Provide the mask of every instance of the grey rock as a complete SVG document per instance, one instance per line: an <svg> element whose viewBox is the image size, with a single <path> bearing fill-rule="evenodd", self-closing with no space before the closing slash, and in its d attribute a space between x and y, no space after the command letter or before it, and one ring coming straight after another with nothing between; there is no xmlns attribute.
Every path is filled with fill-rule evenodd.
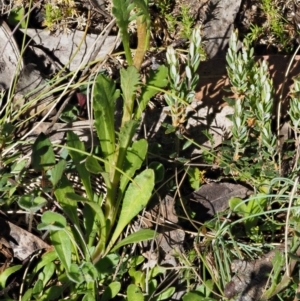
<svg viewBox="0 0 300 301"><path fill-rule="evenodd" d="M211 0L209 3L205 13L204 32L204 37L206 41L206 51L210 59L211 58L220 55L224 54L230 36L234 27L234 21L239 10L241 4L241 0Z"/></svg>
<svg viewBox="0 0 300 301"><path fill-rule="evenodd" d="M213 183L206 184L200 187L200 189L192 193L188 198L190 202L190 205L197 214L197 218L196 219L202 222L209 219L215 215L216 213L224 211L228 208L228 201L233 197L238 197L243 199L249 196L253 192L245 186L239 184L229 183L217 183L213 182Z"/></svg>

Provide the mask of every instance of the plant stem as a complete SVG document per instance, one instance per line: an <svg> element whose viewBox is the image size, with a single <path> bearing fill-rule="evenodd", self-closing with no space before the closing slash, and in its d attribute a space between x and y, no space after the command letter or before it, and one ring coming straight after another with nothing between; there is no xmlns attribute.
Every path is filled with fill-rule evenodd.
<svg viewBox="0 0 300 301"><path fill-rule="evenodd" d="M124 49L126 60L129 66L131 66L133 63L132 55L131 54L131 50L129 44L129 35L127 31L125 32L123 32L122 38L122 42Z"/></svg>
<svg viewBox="0 0 300 301"><path fill-rule="evenodd" d="M137 32L138 42L138 46L136 50L134 59L133 64L137 69L139 71L143 62L144 57L146 52L148 49L149 42L150 36L150 30L147 29L147 25L146 21L144 21L142 16L141 16L137 18Z"/></svg>

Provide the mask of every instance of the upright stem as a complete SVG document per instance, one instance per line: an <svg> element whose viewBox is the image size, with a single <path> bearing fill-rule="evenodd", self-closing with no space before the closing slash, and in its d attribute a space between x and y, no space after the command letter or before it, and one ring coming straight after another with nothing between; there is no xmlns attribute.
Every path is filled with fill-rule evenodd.
<svg viewBox="0 0 300 301"><path fill-rule="evenodd" d="M133 64L137 69L139 71L141 67L145 54L148 49L150 36L150 30L147 29L147 23L144 19L143 21L143 16L139 16L137 19L137 28L138 46L136 50L134 59Z"/></svg>

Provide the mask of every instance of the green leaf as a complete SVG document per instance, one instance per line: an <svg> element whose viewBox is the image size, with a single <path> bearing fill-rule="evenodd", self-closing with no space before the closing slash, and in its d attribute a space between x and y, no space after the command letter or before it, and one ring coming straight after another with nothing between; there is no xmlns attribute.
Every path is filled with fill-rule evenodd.
<svg viewBox="0 0 300 301"><path fill-rule="evenodd" d="M55 231L63 229L60 225L52 224L54 225L50 224L40 223L37 225L37 229L40 231L49 231L47 230Z"/></svg>
<svg viewBox="0 0 300 301"><path fill-rule="evenodd" d="M41 218L42 222L46 223L47 224L54 224L58 225L63 228L65 228L67 224L66 218L62 215L58 213L50 211L45 211L47 212L44 212Z"/></svg>
<svg viewBox="0 0 300 301"><path fill-rule="evenodd" d="M113 252L125 245L139 242L147 240L154 239L156 236L156 232L152 230L148 229L142 229L138 231L134 233L133 233L122 240L112 248L111 252Z"/></svg>
<svg viewBox="0 0 300 301"><path fill-rule="evenodd" d="M41 133L36 140L33 145L32 148L31 163L33 168L37 171L41 171L55 164L55 156L51 142L49 139L45 134Z"/></svg>
<svg viewBox="0 0 300 301"><path fill-rule="evenodd" d="M126 156L128 147L132 140L133 136L135 133L138 125L136 121L131 120L127 122L126 122L122 128L121 127L120 136L118 147L118 156L116 166L117 167L123 170L124 160ZM115 184L117 182L116 178L115 180ZM118 175L120 174L118 171ZM117 172L116 169L115 172Z"/></svg>
<svg viewBox="0 0 300 301"><path fill-rule="evenodd" d="M192 140L189 140L185 141L185 142L182 147L182 151L186 149L195 142L193 141L195 140L190 139Z"/></svg>
<svg viewBox="0 0 300 301"><path fill-rule="evenodd" d="M27 161L26 159L23 159L15 163L12 167L11 172L17 174L18 174L23 170L26 165Z"/></svg>
<svg viewBox="0 0 300 301"><path fill-rule="evenodd" d="M255 197L255 199L249 199L248 203L247 204L247 212L250 214L254 214L265 211L264 210L264 207L267 201L266 195L264 194L256 194Z"/></svg>
<svg viewBox="0 0 300 301"><path fill-rule="evenodd" d="M65 172L66 165L66 161L64 160L60 160L53 168L49 170L50 176L50 180L53 186L56 186L62 177L64 170Z"/></svg>
<svg viewBox="0 0 300 301"><path fill-rule="evenodd" d="M22 265L14 265L16 266L9 267L4 270L0 275L0 287L5 288L6 286L6 282L11 275L18 271L22 268Z"/></svg>
<svg viewBox="0 0 300 301"><path fill-rule="evenodd" d="M84 280L83 275L78 265L74 263L73 262L70 266L69 270L67 270L67 275L70 280L75 283L79 284L83 282Z"/></svg>
<svg viewBox="0 0 300 301"><path fill-rule="evenodd" d="M275 250L275 255L273 259L272 260L272 264L275 271L277 270L279 272L280 269L281 271L282 265L284 262L285 257L283 255L279 250ZM298 259L299 261L299 256ZM290 255L289 253L288 255Z"/></svg>
<svg viewBox="0 0 300 301"><path fill-rule="evenodd" d="M145 281L145 274L144 272L140 270L136 270L135 268L131 267L128 271L128 273L132 279L132 282L137 285L143 289L143 288Z"/></svg>
<svg viewBox="0 0 300 301"><path fill-rule="evenodd" d="M83 219L83 227L85 230L84 236L88 246L94 246L94 244L98 230L99 230L99 221L96 219L95 214L95 213L91 207L86 204L85 203L83 210L82 209Z"/></svg>
<svg viewBox="0 0 300 301"><path fill-rule="evenodd" d="M31 300L32 295L32 291L33 289L31 288L29 289L28 289L22 297L21 301L31 301L32 299Z"/></svg>
<svg viewBox="0 0 300 301"><path fill-rule="evenodd" d="M146 21L148 28L150 27L151 18L149 13L148 2L149 1L141 0L133 0L133 1L138 9L139 8L140 12L141 10L141 15L143 16L143 20Z"/></svg>
<svg viewBox="0 0 300 301"><path fill-rule="evenodd" d="M165 171L164 165L162 163L155 161L154 161L149 164L149 168L154 170L155 176L155 183L159 183L160 182L164 179Z"/></svg>
<svg viewBox="0 0 300 301"><path fill-rule="evenodd" d="M200 185L200 172L198 168L196 167L189 167L187 171L188 175L189 182L192 188L195 190L199 189Z"/></svg>
<svg viewBox="0 0 300 301"><path fill-rule="evenodd" d="M99 204L92 202L87 202L86 204L88 205L95 211L97 219L98 219L100 223L99 232L99 236L100 238L96 247L95 248L94 254L92 255L93 261L94 262L98 262L100 258L101 258L104 251L105 246L106 242L106 236L107 228L105 217L103 212Z"/></svg>
<svg viewBox="0 0 300 301"><path fill-rule="evenodd" d="M157 277L157 276L165 273L167 268L160 266L155 266L151 271L151 276L153 277Z"/></svg>
<svg viewBox="0 0 300 301"><path fill-rule="evenodd" d="M86 169L90 172L94 174L99 174L104 171L103 170L103 169L99 163L97 159L92 156L88 156L85 163Z"/></svg>
<svg viewBox="0 0 300 301"><path fill-rule="evenodd" d="M51 241L60 260L63 266L65 267L66 271L69 271L71 263L71 241L69 235L63 230L59 230L61 231L54 231L50 233L50 235Z"/></svg>
<svg viewBox="0 0 300 301"><path fill-rule="evenodd" d="M42 292L43 288L43 284L42 280L38 279L34 285L33 289L32 294L35 298L38 297L41 292Z"/></svg>
<svg viewBox="0 0 300 301"><path fill-rule="evenodd" d="M34 275L37 274L38 271L50 263L56 260L57 259L57 255L55 251L45 253L41 258L41 260L34 268L33 273Z"/></svg>
<svg viewBox="0 0 300 301"><path fill-rule="evenodd" d="M106 252L107 253L119 237L123 230L138 213L145 208L151 196L152 191L154 187L154 173L152 169L147 169L142 172L134 178L134 182L130 183L127 190L126 190L120 214L116 228Z"/></svg>
<svg viewBox="0 0 300 301"><path fill-rule="evenodd" d="M86 155L85 155L79 152L81 151L85 151L85 147L84 144L79 138L76 134L71 131L70 130L67 134L67 145L77 150L79 151L77 151L69 150L69 153L74 162L79 175L79 177L85 189L88 198L91 200L93 199L93 193L89 171L86 169L85 164L83 161L86 159Z"/></svg>
<svg viewBox="0 0 300 301"><path fill-rule="evenodd" d="M119 152L123 151L124 149L124 155L135 133L138 126L138 122L133 120L129 120L131 121L126 122L122 128L121 128L119 136L119 148L120 148ZM121 158L124 158L123 154L121 157ZM124 160L124 159L121 161L123 162ZM122 167L121 165L120 168Z"/></svg>
<svg viewBox="0 0 300 301"><path fill-rule="evenodd" d="M130 42L128 30L128 26L130 21L130 13L134 8L134 4L129 0L125 0L121 1L117 0L113 0L113 5L112 12L116 19L116 22L118 26L122 40L123 45L125 52L126 59L129 66L132 65L132 59L129 42Z"/></svg>
<svg viewBox="0 0 300 301"><path fill-rule="evenodd" d="M144 301L144 297L139 287L133 284L130 284L127 288L127 300L130 301Z"/></svg>
<svg viewBox="0 0 300 301"><path fill-rule="evenodd" d="M245 222L246 231L250 232L252 228L254 228L257 224L258 220L258 216L250 217L253 215L258 214L256 213L261 213L264 211L266 202L267 202L267 199L265 194L256 194L255 198L249 200L247 204L247 214L244 215L249 217Z"/></svg>
<svg viewBox="0 0 300 301"><path fill-rule="evenodd" d="M168 288L161 293L160 293L158 297L153 300L157 301L164 300L169 300L173 294L174 294L176 290L175 287L170 287Z"/></svg>
<svg viewBox="0 0 300 301"><path fill-rule="evenodd" d="M56 267L54 263L53 262L49 262L44 268L42 273L39 274L39 278L41 279L43 283L43 287L46 287L47 284L50 280L54 274L56 269Z"/></svg>
<svg viewBox="0 0 300 301"><path fill-rule="evenodd" d="M117 0L113 0L113 5L112 12L116 19L117 24L121 33L122 34L127 33L127 28L129 23L130 11L130 1L128 0L121 1Z"/></svg>
<svg viewBox="0 0 300 301"><path fill-rule="evenodd" d="M82 297L82 301L94 301L95 300L95 296L91 293L90 292L86 294L85 294L83 298Z"/></svg>
<svg viewBox="0 0 300 301"><path fill-rule="evenodd" d="M84 279L86 283L92 283L96 281L97 281L98 277L98 273L96 268L95 267L93 263L89 262L84 262L81 266L81 270L84 276Z"/></svg>
<svg viewBox="0 0 300 301"><path fill-rule="evenodd" d="M111 164L112 162L115 150L115 133L114 124L115 102L119 95L119 91L115 87L115 83L109 78L102 75L98 75L96 83L94 89L94 95L93 99L94 105L95 125L98 137L100 141L101 150L104 156L104 159L108 159ZM109 169L109 165L106 170Z"/></svg>
<svg viewBox="0 0 300 301"><path fill-rule="evenodd" d="M137 256L133 256L130 261L130 266L132 267L136 267L145 261L145 257L141 255L135 255ZM153 237L155 237L154 235ZM155 236L155 233L154 234Z"/></svg>
<svg viewBox="0 0 300 301"><path fill-rule="evenodd" d="M157 287L157 279L154 279L152 275L152 271L153 269L151 270L151 274L150 278L151 277L148 281L148 294L151 295L156 291Z"/></svg>
<svg viewBox="0 0 300 301"><path fill-rule="evenodd" d="M168 82L168 69L166 66L162 65L154 72L154 71L150 72L150 75L145 86L143 87L138 105L135 112L135 117L136 119L140 119L142 114L146 107L149 101L154 95L158 93L157 89L155 89L155 87L162 88L167 86Z"/></svg>
<svg viewBox="0 0 300 301"><path fill-rule="evenodd" d="M19 27L24 29L25 27L26 29L26 18L24 18L25 13L25 9L22 5L21 7L17 7L12 9L9 13L8 18L8 22L10 25L15 26L21 21L20 25Z"/></svg>
<svg viewBox="0 0 300 301"><path fill-rule="evenodd" d="M80 227L77 212L77 203L67 197L68 192L69 193L75 193L73 188L67 178L63 175L60 182L59 186L55 189L54 193L59 203L62 207L64 211L73 223L80 229Z"/></svg>
<svg viewBox="0 0 300 301"><path fill-rule="evenodd" d="M135 141L127 150L126 156L123 165L123 170L126 175L121 177L120 185L120 189L124 194L124 191L129 181L134 175L136 171L140 168L146 156L148 148L148 142L144 139L140 139L142 140Z"/></svg>
<svg viewBox="0 0 300 301"><path fill-rule="evenodd" d="M76 106L76 104L72 104L68 103L61 114L59 118L62 121L66 123L69 123L74 122L78 120L78 115L79 117L81 113L79 107ZM82 99L84 97L82 93L76 93L76 94L78 101Z"/></svg>
<svg viewBox="0 0 300 301"><path fill-rule="evenodd" d="M121 82L122 93L123 99L123 114L122 125L123 125L132 118L133 109L135 101L135 94L140 83L139 73L138 72L135 66L130 66L126 69L124 69L124 68L120 70Z"/></svg>
<svg viewBox="0 0 300 301"><path fill-rule="evenodd" d="M120 257L121 256L116 253L111 253L106 256L102 258L96 263L95 262L95 266L98 272L100 279L107 279L107 277L111 276L115 271L116 266L117 266L121 259Z"/></svg>
<svg viewBox="0 0 300 301"><path fill-rule="evenodd" d="M37 230L61 230L65 228L67 224L65 217L55 212L49 211L45 211L47 212L44 212L41 218L42 223L39 224L37 228L39 229Z"/></svg>
<svg viewBox="0 0 300 301"><path fill-rule="evenodd" d="M136 68L137 67L131 66L130 66L126 69L124 68L120 70L121 82L122 95L125 103L125 107L127 106L126 103L127 103L131 104L134 97L136 93L138 87L140 83L140 77L139 73Z"/></svg>
<svg viewBox="0 0 300 301"><path fill-rule="evenodd" d="M216 301L216 299L203 297L199 292L195 291L192 291L187 293L183 296L182 300L185 301L193 301L197 300L202 301Z"/></svg>
<svg viewBox="0 0 300 301"><path fill-rule="evenodd" d="M44 198L39 196L37 197L30 196L28 195L24 195L23 197L22 195L18 201L18 204L22 209L32 211L30 212L35 212L39 210L47 204L47 200Z"/></svg>
<svg viewBox="0 0 300 301"><path fill-rule="evenodd" d="M57 286L53 285L45 291L42 297L39 301L53 301L60 300L60 296L61 296L63 291L66 287L61 285Z"/></svg>
<svg viewBox="0 0 300 301"><path fill-rule="evenodd" d="M67 193L66 196L68 199L73 201L80 202L90 202L90 200L82 196L77 194L78 193Z"/></svg>
<svg viewBox="0 0 300 301"><path fill-rule="evenodd" d="M100 300L101 301L107 301L113 299L119 292L121 288L121 283L116 281L117 282L111 282L106 288Z"/></svg>
<svg viewBox="0 0 300 301"><path fill-rule="evenodd" d="M243 216L246 214L247 214L247 206L244 201L240 198L236 197L229 199L229 208L233 211Z"/></svg>

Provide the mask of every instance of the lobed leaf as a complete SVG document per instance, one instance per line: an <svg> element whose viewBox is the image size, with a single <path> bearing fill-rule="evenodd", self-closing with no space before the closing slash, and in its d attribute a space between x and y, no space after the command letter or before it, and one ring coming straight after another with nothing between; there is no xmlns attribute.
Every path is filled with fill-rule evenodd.
<svg viewBox="0 0 300 301"><path fill-rule="evenodd" d="M125 245L139 242L152 239L155 238L156 234L156 232L152 230L148 229L142 229L138 231L134 233L133 233L122 240L112 248L111 252L113 252Z"/></svg>
<svg viewBox="0 0 300 301"><path fill-rule="evenodd" d="M130 284L127 288L127 300L130 301L144 301L144 297L139 287L134 284Z"/></svg>
<svg viewBox="0 0 300 301"><path fill-rule="evenodd" d="M86 155L84 155L79 151L85 151L85 147L84 144L79 138L76 134L71 131L70 130L67 134L67 144L68 146L78 150L78 151L69 150L69 153L74 162L81 181L85 189L88 198L91 200L93 199L93 191L91 183L90 174L90 173L87 169L84 162L81 162L86 159Z"/></svg>
<svg viewBox="0 0 300 301"><path fill-rule="evenodd" d="M103 293L101 298L100 301L107 301L113 299L119 292L121 288L121 283L116 281L115 282L111 282L106 288Z"/></svg>
<svg viewBox="0 0 300 301"><path fill-rule="evenodd" d="M200 172L198 168L196 167L189 167L187 171L188 177L189 182L192 188L195 190L199 189L201 180L200 177Z"/></svg>
<svg viewBox="0 0 300 301"><path fill-rule="evenodd" d="M49 138L43 133L41 133L37 138L32 147L31 163L33 168L37 171L41 171L55 164L55 156L51 142Z"/></svg>
<svg viewBox="0 0 300 301"><path fill-rule="evenodd" d="M55 196L59 203L62 207L64 211L73 223L80 229L78 216L77 213L77 203L67 197L67 194L70 193L70 194L74 193L74 189L73 188L66 177L67 176L63 176L60 183L59 187L56 188L54 192Z"/></svg>
<svg viewBox="0 0 300 301"><path fill-rule="evenodd" d="M50 211L45 211L47 212L44 212L41 218L42 223L38 225L38 230L61 230L65 228L67 224L66 218L62 215L58 213Z"/></svg>
<svg viewBox="0 0 300 301"><path fill-rule="evenodd" d="M67 271L71 270L70 269L71 263L71 241L69 235L64 230L60 230L58 231L54 231L50 233L50 235L51 241L58 256L62 264L66 270Z"/></svg>
<svg viewBox="0 0 300 301"><path fill-rule="evenodd" d="M116 160L116 167L117 167L122 170L124 169L124 161L126 160L126 156L128 147L132 140L134 134L135 134L138 124L135 120L131 120L127 122L126 122L122 128L121 127L120 136L118 147L118 157ZM117 182L113 182L118 184L120 184Z"/></svg>
<svg viewBox="0 0 300 301"><path fill-rule="evenodd" d="M152 191L154 187L154 171L150 169L146 169L134 178L134 182L130 183L127 190L126 190L120 214L116 228L113 234L106 252L107 253L114 244L119 237L123 230L138 213L145 208L151 196Z"/></svg>
<svg viewBox="0 0 300 301"><path fill-rule="evenodd" d="M168 82L168 68L165 66L161 65L155 72L151 72L149 77L145 86L142 90L141 95L138 106L135 112L135 117L136 119L140 119L142 114L146 107L150 99L157 93L157 89L152 88L157 87L162 88L167 86Z"/></svg>
<svg viewBox="0 0 300 301"><path fill-rule="evenodd" d="M138 87L140 83L140 76L135 66L130 66L126 69L121 69L120 73L121 79L121 84L123 100L123 114L122 125L124 125L127 121L131 120L132 116L135 99L135 95Z"/></svg>
<svg viewBox="0 0 300 301"><path fill-rule="evenodd" d="M100 142L101 150L104 156L104 159L108 159L111 163L115 152L115 133L114 124L115 102L119 95L119 91L115 87L115 83L109 78L103 75L98 75L96 83L94 89L94 94L93 101L94 105L95 125L96 129Z"/></svg>
<svg viewBox="0 0 300 301"><path fill-rule="evenodd" d="M123 194L124 192L126 187L131 177L133 177L135 173L141 166L146 156L148 148L148 143L145 139L141 139L139 140L134 142L131 147L128 148L126 153L126 157L123 164L123 170L126 175L126 176L123 175L120 182L120 189Z"/></svg>
<svg viewBox="0 0 300 301"><path fill-rule="evenodd" d="M64 171L65 171L66 165L66 161L64 160L60 160L53 168L49 170L50 176L50 180L53 186L55 187L61 179Z"/></svg>

